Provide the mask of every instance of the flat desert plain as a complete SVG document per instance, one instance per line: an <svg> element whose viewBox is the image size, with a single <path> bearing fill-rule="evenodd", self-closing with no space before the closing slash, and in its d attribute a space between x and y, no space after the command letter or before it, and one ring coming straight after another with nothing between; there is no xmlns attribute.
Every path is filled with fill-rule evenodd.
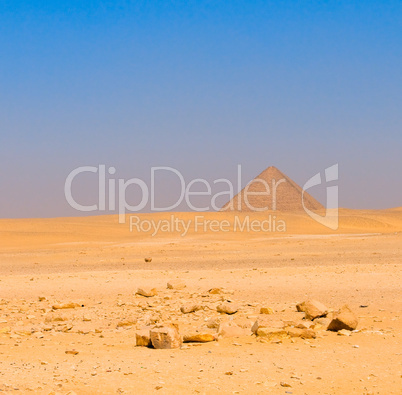
<svg viewBox="0 0 402 395"><path fill-rule="evenodd" d="M301 214L270 214L286 222L286 232L232 230L236 215L244 219L245 214L223 213L203 213L204 220L229 221L229 230L195 229L195 213L140 214L137 218L148 221L171 220L172 216L192 223L184 236L178 231L152 233L130 228L129 215L125 224L119 224L117 216L45 219L0 219L0 393L77 394L202 393L345 394L402 394L402 333L401 314L402 208L376 211L340 210L339 230L332 231ZM147 326L152 326L177 324L181 336L196 333L212 334L216 339L205 343L185 343L177 349L156 349L136 346L136 332ZM328 308L327 318L346 303L359 320L355 331L334 332L325 330L325 320L309 322L295 309L298 303L311 299L319 301ZM315 338L289 336L286 331L275 336L254 335L250 329L255 321L285 322L291 328L304 323L312 326ZM237 307L234 314L219 313L216 308L222 304ZM146 290L156 288L156 296L145 297L136 293L139 288ZM270 213L250 214L252 219L264 221ZM194 312L183 313L180 307L189 308ZM241 330L243 334L235 337L229 334ZM166 288L169 281L174 289Z"/></svg>

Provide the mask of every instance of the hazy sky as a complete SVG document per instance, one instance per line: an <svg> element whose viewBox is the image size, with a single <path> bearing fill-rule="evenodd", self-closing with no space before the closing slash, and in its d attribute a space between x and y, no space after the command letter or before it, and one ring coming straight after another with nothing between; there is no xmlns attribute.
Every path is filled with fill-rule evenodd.
<svg viewBox="0 0 402 395"><path fill-rule="evenodd" d="M339 163L340 206L355 208L384 208L402 205L402 2L398 1L136 1L30 1L6 0L0 3L0 217L30 217L78 215L66 202L63 189L66 177L75 167L105 165L117 168L115 178L150 178L150 166L171 166L180 170L188 181L194 178L236 178L237 165L242 164L244 184L269 165L274 165L300 184L328 166ZM75 185L77 195L89 202L97 198L96 179L88 175ZM165 180L158 193L163 196L172 194L172 184Z"/></svg>

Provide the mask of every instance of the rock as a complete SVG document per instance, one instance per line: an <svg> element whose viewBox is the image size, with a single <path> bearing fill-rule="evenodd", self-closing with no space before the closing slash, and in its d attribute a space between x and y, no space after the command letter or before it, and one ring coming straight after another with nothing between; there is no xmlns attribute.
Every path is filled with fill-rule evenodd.
<svg viewBox="0 0 402 395"><path fill-rule="evenodd" d="M145 347L151 347L152 345L150 334L150 328L144 328L136 332L136 346Z"/></svg>
<svg viewBox="0 0 402 395"><path fill-rule="evenodd" d="M51 307L55 310L62 309L73 309L79 307L83 307L85 306L75 303L74 303L70 302L72 303L56 304Z"/></svg>
<svg viewBox="0 0 402 395"><path fill-rule="evenodd" d="M152 257L147 257L143 259L145 260L144 261L147 263L153 262L152 261Z"/></svg>
<svg viewBox="0 0 402 395"><path fill-rule="evenodd" d="M183 314L188 314L202 309L203 308L199 305L195 304L189 304L181 307L180 309Z"/></svg>
<svg viewBox="0 0 402 395"><path fill-rule="evenodd" d="M136 324L137 321L135 320L128 320L126 321L121 321L117 323L117 328L124 327L132 326Z"/></svg>
<svg viewBox="0 0 402 395"><path fill-rule="evenodd" d="M199 332L201 333L193 333L187 334L183 336L183 341L184 343L191 342L197 342L201 343L210 342L215 340L215 338L213 334L204 332Z"/></svg>
<svg viewBox="0 0 402 395"><path fill-rule="evenodd" d="M221 320L218 318L212 318L207 321L206 326L211 329L215 329L219 328L219 327Z"/></svg>
<svg viewBox="0 0 402 395"><path fill-rule="evenodd" d="M288 383L284 382L280 382L280 385L283 387L293 387Z"/></svg>
<svg viewBox="0 0 402 395"><path fill-rule="evenodd" d="M228 321L230 322L224 322L219 325L218 334L218 336L224 338L239 337L246 336L251 334L249 329L246 329L242 328L238 325L232 321Z"/></svg>
<svg viewBox="0 0 402 395"><path fill-rule="evenodd" d="M316 338L316 334L314 330L310 329L293 328L289 328L287 331L287 334L291 337L299 337L305 339L312 339Z"/></svg>
<svg viewBox="0 0 402 395"><path fill-rule="evenodd" d="M155 288L150 289L138 288L136 294L139 295L146 297L152 297L157 295L157 289Z"/></svg>
<svg viewBox="0 0 402 395"><path fill-rule="evenodd" d="M333 331L338 331L343 329L352 330L356 329L358 324L358 320L356 316L350 309L346 304L341 309L334 313L333 318L328 327L328 330Z"/></svg>
<svg viewBox="0 0 402 395"><path fill-rule="evenodd" d="M11 332L11 328L8 326L0 328L0 334L9 334Z"/></svg>
<svg viewBox="0 0 402 395"><path fill-rule="evenodd" d="M186 285L182 280L178 279L173 279L175 280L172 280L167 283L167 287L168 289L181 290L185 288L186 286Z"/></svg>
<svg viewBox="0 0 402 395"><path fill-rule="evenodd" d="M66 353L64 354L76 355L80 352L79 351L73 350L68 350L64 352Z"/></svg>
<svg viewBox="0 0 402 395"><path fill-rule="evenodd" d="M172 325L170 326L166 326L152 329L150 332L150 336L152 344L155 349L169 349L180 348L182 340L177 329Z"/></svg>
<svg viewBox="0 0 402 395"><path fill-rule="evenodd" d="M342 329L340 330L336 333L340 336L351 336L351 332L352 333L350 330Z"/></svg>
<svg viewBox="0 0 402 395"><path fill-rule="evenodd" d="M240 327L244 329L247 329L250 335L252 334L251 329L254 323L254 321L246 318L236 318L234 322Z"/></svg>
<svg viewBox="0 0 402 395"><path fill-rule="evenodd" d="M273 314L273 309L268 307L261 307L260 310L260 314Z"/></svg>
<svg viewBox="0 0 402 395"><path fill-rule="evenodd" d="M276 319L265 317L263 318L258 318L254 323L252 326L251 331L255 334L257 334L258 329L261 328L270 328L283 329L284 325L285 324L281 321Z"/></svg>
<svg viewBox="0 0 402 395"><path fill-rule="evenodd" d="M320 317L322 318L318 318L313 321L315 331L316 330L327 330L329 325L332 320L332 318L324 317Z"/></svg>
<svg viewBox="0 0 402 395"><path fill-rule="evenodd" d="M211 294L222 294L224 292L222 288L213 288L208 291Z"/></svg>
<svg viewBox="0 0 402 395"><path fill-rule="evenodd" d="M297 310L305 313L307 319L312 320L318 317L322 317L327 315L328 314L328 310L325 305L315 300L309 300L299 304L296 306Z"/></svg>
<svg viewBox="0 0 402 395"><path fill-rule="evenodd" d="M257 336L266 338L269 340L271 340L275 338L284 338L288 336L287 331L281 328L263 327L259 328L258 327L257 333L256 331Z"/></svg>
<svg viewBox="0 0 402 395"><path fill-rule="evenodd" d="M314 326L314 322L309 321L305 320L301 320L297 322L296 321L295 326L294 324L295 328L305 329L309 329L313 327Z"/></svg>
<svg viewBox="0 0 402 395"><path fill-rule="evenodd" d="M231 315L237 312L238 311L238 307L236 304L230 303L223 303L217 306L217 310L218 312L227 314Z"/></svg>

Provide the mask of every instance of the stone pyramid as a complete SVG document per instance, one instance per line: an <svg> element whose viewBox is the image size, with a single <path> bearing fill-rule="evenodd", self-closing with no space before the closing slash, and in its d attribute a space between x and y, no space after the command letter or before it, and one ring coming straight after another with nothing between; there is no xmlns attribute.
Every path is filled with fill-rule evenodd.
<svg viewBox="0 0 402 395"><path fill-rule="evenodd" d="M222 207L221 211L243 211L247 212L258 211L266 211L268 210L294 212L303 211L302 198L302 188L292 180L275 167L271 166L266 169L255 178L232 199ZM306 192L304 194L304 204L309 210L320 211L324 209L323 205ZM254 193L265 193L258 195Z"/></svg>

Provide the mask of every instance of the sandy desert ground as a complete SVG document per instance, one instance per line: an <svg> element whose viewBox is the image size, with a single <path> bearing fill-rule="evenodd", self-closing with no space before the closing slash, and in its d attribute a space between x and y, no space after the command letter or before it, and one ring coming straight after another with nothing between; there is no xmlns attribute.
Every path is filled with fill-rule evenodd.
<svg viewBox="0 0 402 395"><path fill-rule="evenodd" d="M376 211L341 210L339 231L334 232L299 214L275 214L286 222L286 232L217 232L196 230L193 223L184 237L178 232L161 232L152 237L150 232L130 231L129 222L120 225L115 216L77 218L0 220L0 393L77 394L199 393L348 394L402 394L401 275L402 247L402 208ZM185 343L181 349L155 349L136 346L136 331L147 324L178 323L181 335L203 327L213 333L220 322L231 321L245 326L261 318L260 307L270 307L274 313L265 316L283 320L299 320L295 304L314 298L334 311L347 303L359 319L357 330L345 337L317 326L315 339L285 336L271 339L249 334L239 337L223 337L207 343ZM142 220L169 220L172 215L185 220L194 220L195 213L140 214ZM224 301L238 305L237 313L230 315L218 313L215 308ZM204 213L205 220L235 221L233 213ZM137 288L157 288L157 295L149 298L136 294ZM187 286L182 289L167 289L166 283L173 280L180 280ZM184 315L179 308L192 303L202 308ZM79 304L75 308L55 310L56 305L70 302ZM269 213L253 214L252 219L264 220ZM213 288L223 288L216 295L207 292Z"/></svg>

